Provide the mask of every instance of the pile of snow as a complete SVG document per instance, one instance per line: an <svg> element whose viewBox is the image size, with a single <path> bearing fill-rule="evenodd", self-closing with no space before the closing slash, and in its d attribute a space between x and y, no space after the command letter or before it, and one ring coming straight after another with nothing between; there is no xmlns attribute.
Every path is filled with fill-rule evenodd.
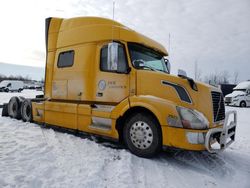
<svg viewBox="0 0 250 188"><path fill-rule="evenodd" d="M180 150L168 150L162 153L154 159L144 159L133 155L128 151L124 149L115 149L106 146L102 143L97 143L88 139L84 139L70 134L62 133L50 129L46 129L32 123L26 123L6 117L0 117L0 187L93 187L97 188L110 187L118 188L144 187L153 188L162 187L180 188L187 187L229 187L233 188L238 187L249 187L250 183L250 121L248 117L250 113L250 108L237 108L227 107L227 110L237 110L238 114L238 124L236 140L227 150L222 153L217 155L213 155L206 152L196 152Z"/></svg>
<svg viewBox="0 0 250 188"><path fill-rule="evenodd" d="M246 81L239 83L234 89L233 87L234 90L245 89L250 89L250 81Z"/></svg>
<svg viewBox="0 0 250 188"><path fill-rule="evenodd" d="M245 92L236 90L231 93L225 96L228 97L235 97L239 95L245 95Z"/></svg>

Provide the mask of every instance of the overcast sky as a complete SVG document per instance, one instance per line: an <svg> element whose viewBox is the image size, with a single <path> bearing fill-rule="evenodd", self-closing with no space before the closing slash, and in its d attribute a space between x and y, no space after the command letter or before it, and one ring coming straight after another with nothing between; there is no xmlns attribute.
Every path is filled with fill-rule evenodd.
<svg viewBox="0 0 250 188"><path fill-rule="evenodd" d="M143 0L115 0L115 20L133 29L146 35L163 44L170 52L170 57L173 73L180 68L186 70L189 76L194 77L194 65L197 61L197 66L203 76L216 72L228 71L232 78L235 71L239 72L239 79L242 80L250 79L250 0ZM112 18L112 10L113 0L42 0L38 1L30 0L2 0L0 8L0 21L1 25L0 34L0 62L45 67L45 42L44 21L46 17L61 17L68 18L78 16L99 16L108 18ZM170 35L170 48L169 50L169 33Z"/></svg>

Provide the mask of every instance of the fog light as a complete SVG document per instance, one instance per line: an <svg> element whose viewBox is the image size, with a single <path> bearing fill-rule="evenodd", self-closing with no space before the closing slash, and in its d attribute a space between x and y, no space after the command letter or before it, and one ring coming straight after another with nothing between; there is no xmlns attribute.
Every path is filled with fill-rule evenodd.
<svg viewBox="0 0 250 188"><path fill-rule="evenodd" d="M205 135L206 134L202 133L186 132L186 136L189 143L194 144L204 144L205 142Z"/></svg>

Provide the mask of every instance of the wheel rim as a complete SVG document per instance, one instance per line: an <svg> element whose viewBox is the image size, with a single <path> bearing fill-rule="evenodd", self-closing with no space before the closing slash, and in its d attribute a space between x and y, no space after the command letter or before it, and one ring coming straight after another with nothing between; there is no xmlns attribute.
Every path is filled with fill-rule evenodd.
<svg viewBox="0 0 250 188"><path fill-rule="evenodd" d="M130 139L133 145L137 148L142 149L146 149L150 147L153 141L153 134L152 130L148 124L142 121L138 121L133 124L132 125L130 129Z"/></svg>

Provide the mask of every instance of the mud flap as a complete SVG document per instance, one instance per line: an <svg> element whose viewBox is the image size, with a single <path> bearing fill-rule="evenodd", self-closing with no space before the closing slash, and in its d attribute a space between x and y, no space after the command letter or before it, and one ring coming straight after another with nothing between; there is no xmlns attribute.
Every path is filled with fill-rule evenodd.
<svg viewBox="0 0 250 188"><path fill-rule="evenodd" d="M2 114L3 117L7 117L9 115L8 112L8 103L4 103L3 105Z"/></svg>
<svg viewBox="0 0 250 188"><path fill-rule="evenodd" d="M228 111L226 114L225 120L222 128L217 128L211 129L207 132L205 140L205 146L209 153L216 153L221 152L234 142L235 138L236 127L237 123L237 115L236 111Z"/></svg>

